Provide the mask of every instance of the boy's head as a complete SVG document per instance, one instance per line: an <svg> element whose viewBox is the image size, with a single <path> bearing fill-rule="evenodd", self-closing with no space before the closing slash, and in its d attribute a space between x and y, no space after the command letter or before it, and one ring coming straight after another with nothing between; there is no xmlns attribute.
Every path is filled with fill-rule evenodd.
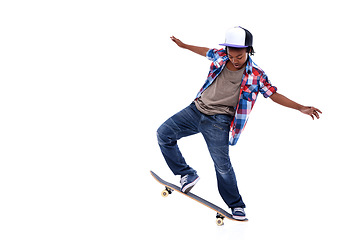
<svg viewBox="0 0 341 240"><path fill-rule="evenodd" d="M225 36L225 43L218 45L225 46L227 54L229 50L237 49L245 49L248 54L252 55L254 54L254 50L252 46L253 42L253 37L251 33L248 30L241 27L233 27L235 28L228 29Z"/></svg>

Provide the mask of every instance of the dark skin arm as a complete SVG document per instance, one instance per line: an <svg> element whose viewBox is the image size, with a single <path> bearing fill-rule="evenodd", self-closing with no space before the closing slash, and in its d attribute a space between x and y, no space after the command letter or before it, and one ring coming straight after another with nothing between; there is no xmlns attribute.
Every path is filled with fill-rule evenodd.
<svg viewBox="0 0 341 240"><path fill-rule="evenodd" d="M200 47L191 45L185 44L181 41L173 36L171 37L170 37L172 41L176 43L180 48L183 48L189 50L202 56L206 57L206 54L209 49L209 48L204 47Z"/></svg>
<svg viewBox="0 0 341 240"><path fill-rule="evenodd" d="M318 109L314 107L306 106L301 105L289 99L283 95L276 92L272 95L270 97L273 101L283 106L294 109L298 110L303 113L312 117L313 121L315 116L318 120L320 118L319 113L322 114L322 112Z"/></svg>

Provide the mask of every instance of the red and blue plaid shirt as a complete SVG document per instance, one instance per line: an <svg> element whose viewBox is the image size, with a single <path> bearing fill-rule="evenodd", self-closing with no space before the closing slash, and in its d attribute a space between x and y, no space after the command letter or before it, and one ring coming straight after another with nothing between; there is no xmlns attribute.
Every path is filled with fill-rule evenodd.
<svg viewBox="0 0 341 240"><path fill-rule="evenodd" d="M278 90L276 87L272 86L267 76L262 69L261 69L254 63L249 56L247 63L242 79L239 98L239 102L236 108L236 112L233 120L231 124L231 132L230 145L235 145L245 127L249 117L249 115L254 105L259 92L261 92L265 98L269 97ZM224 49L216 50L218 49L210 49L205 56L212 61L207 79L197 95L196 99L200 97L203 92L209 87L220 73L221 73L229 59Z"/></svg>

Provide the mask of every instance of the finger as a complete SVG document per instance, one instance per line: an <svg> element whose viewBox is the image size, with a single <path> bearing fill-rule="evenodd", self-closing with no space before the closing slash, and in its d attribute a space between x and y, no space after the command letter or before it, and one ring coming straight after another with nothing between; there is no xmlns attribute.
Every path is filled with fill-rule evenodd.
<svg viewBox="0 0 341 240"><path fill-rule="evenodd" d="M322 111L318 110L320 109L314 108L315 110L316 111L322 114Z"/></svg>
<svg viewBox="0 0 341 240"><path fill-rule="evenodd" d="M322 112L318 109L314 107L309 107L314 111L316 111L322 114Z"/></svg>
<svg viewBox="0 0 341 240"><path fill-rule="evenodd" d="M309 115L312 117L313 121L315 116L318 120L319 118L319 113L318 115L317 111L313 110L312 106L311 109L311 110L309 114Z"/></svg>

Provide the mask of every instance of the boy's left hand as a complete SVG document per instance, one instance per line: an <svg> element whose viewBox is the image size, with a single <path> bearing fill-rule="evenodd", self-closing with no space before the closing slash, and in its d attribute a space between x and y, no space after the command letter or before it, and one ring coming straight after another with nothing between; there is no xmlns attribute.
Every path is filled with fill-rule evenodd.
<svg viewBox="0 0 341 240"><path fill-rule="evenodd" d="M318 120L319 118L319 113L322 114L322 112L318 109L314 107L308 107L304 106L299 110L303 113L308 115L312 117L313 121L314 119L314 115Z"/></svg>

